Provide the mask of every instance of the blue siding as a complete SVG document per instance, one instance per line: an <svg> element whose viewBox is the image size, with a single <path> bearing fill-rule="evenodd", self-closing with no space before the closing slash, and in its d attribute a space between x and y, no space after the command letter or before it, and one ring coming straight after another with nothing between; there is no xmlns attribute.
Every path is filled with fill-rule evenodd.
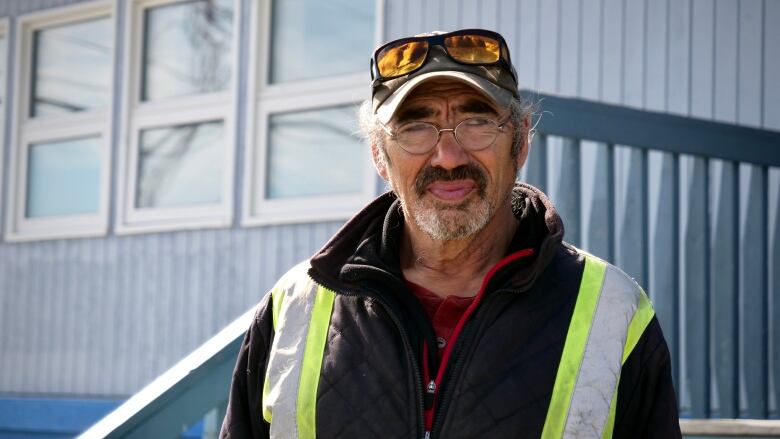
<svg viewBox="0 0 780 439"><path fill-rule="evenodd" d="M739 326L739 375L738 379L740 394L739 413L741 417L761 418L767 415L767 341L766 254L765 250L766 234L766 194L765 169L751 165L741 164L739 168L738 186L739 190L739 288L738 292Z"/></svg>
<svg viewBox="0 0 780 439"><path fill-rule="evenodd" d="M712 349L710 358L711 372L715 377L711 401L713 414L718 417L733 418L738 414L737 360L738 356L737 323L738 306L737 297L738 290L737 277L737 247L738 243L737 226L737 200L736 167L734 163L720 160L711 160L709 170L711 181L709 198L711 215L710 220L710 241L711 253L709 267L712 273L711 294L712 340Z"/></svg>
<svg viewBox="0 0 780 439"><path fill-rule="evenodd" d="M768 199L768 258L767 265L769 274L767 287L768 297L768 365L769 373L768 402L769 416L776 419L780 417L780 169L770 169L768 175L769 184Z"/></svg>
<svg viewBox="0 0 780 439"><path fill-rule="evenodd" d="M126 396L133 393L258 301L280 274L315 251L340 225L339 221L320 224L239 229L192 231L99 239L67 240L0 245L0 290L3 294L0 342L0 390L7 393L46 393Z"/></svg>
<svg viewBox="0 0 780 439"><path fill-rule="evenodd" d="M707 255L708 223L706 214L708 210L707 201L707 168L705 159L687 156L680 159L680 208L679 259L680 287L678 299L680 303L680 313L678 317L681 321L679 347L678 354L680 363L678 389L681 415L703 418L708 416L709 393L708 336L708 320L709 316L707 294L708 284Z"/></svg>

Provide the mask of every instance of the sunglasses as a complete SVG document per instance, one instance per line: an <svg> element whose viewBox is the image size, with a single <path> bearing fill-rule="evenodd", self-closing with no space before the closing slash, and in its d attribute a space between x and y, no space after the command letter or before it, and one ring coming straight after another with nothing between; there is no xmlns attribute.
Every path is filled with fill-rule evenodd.
<svg viewBox="0 0 780 439"><path fill-rule="evenodd" d="M376 49L371 60L372 80L387 80L409 74L419 69L426 63L431 46L442 46L449 58L458 63L470 65L497 65L502 66L516 78L512 68L507 45L502 36L496 32L480 29L465 29L444 34L404 38L387 43Z"/></svg>

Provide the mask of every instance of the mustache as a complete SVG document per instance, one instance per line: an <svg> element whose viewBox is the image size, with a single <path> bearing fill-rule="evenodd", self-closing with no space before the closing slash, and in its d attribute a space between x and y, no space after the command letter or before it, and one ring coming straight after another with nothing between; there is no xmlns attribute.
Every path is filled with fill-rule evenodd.
<svg viewBox="0 0 780 439"><path fill-rule="evenodd" d="M427 166L421 170L415 180L414 189L418 196L424 195L428 186L435 181L450 181L470 179L474 181L477 187L477 192L480 196L484 196L487 183L487 178L484 172L474 164L470 163L449 170L439 167Z"/></svg>

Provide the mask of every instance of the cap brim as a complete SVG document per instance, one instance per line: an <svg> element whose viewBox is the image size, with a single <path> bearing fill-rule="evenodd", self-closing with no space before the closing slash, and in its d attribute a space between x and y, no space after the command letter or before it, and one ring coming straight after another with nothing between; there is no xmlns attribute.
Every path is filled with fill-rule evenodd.
<svg viewBox="0 0 780 439"><path fill-rule="evenodd" d="M401 86L383 102L376 112L377 117L382 124L388 124L397 110L412 91L423 82L436 78L446 78L456 80L462 82L480 92L499 106L506 107L510 105L513 95L511 92L501 87L478 75L457 71L437 71L422 74L411 79Z"/></svg>

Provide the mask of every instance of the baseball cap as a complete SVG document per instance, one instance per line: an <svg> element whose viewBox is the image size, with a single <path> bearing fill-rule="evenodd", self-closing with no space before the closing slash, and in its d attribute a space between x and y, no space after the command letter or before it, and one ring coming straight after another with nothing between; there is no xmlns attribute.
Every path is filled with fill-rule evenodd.
<svg viewBox="0 0 780 439"><path fill-rule="evenodd" d="M501 62L494 62L487 64L471 64L456 61L447 51L443 44L428 44L427 49L427 57L423 65L410 73L388 79L375 76L372 86L372 108L380 122L386 124L390 122L398 108L414 89L426 81L439 78L446 78L462 82L480 92L500 106L505 107L509 105L513 97L519 97L516 72L511 63L506 44L500 35L491 31L475 30L481 32L488 32L497 36L503 46L501 50ZM423 37L445 36L455 33L459 36L468 35L469 30L445 33L439 31L416 35L413 39ZM372 61L376 63L376 52Z"/></svg>

